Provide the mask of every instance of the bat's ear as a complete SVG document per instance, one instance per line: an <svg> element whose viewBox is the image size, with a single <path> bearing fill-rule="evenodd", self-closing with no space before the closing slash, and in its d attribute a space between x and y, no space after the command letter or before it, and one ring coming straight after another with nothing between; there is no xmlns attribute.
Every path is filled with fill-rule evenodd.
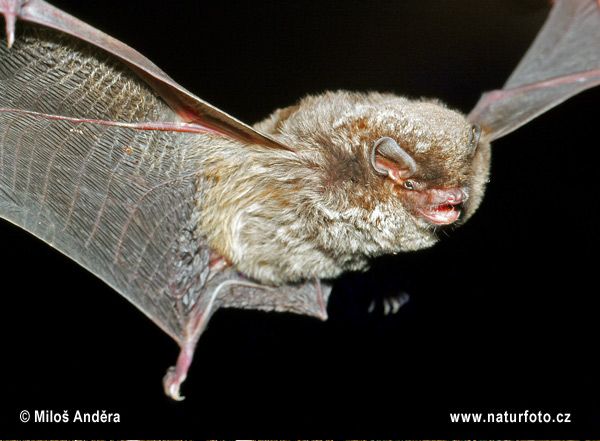
<svg viewBox="0 0 600 441"><path fill-rule="evenodd" d="M376 172L382 175L387 175L396 182L401 182L409 178L417 171L417 167L416 163L412 157L398 145L396 141L389 137L383 137L375 143L371 151L371 163Z"/></svg>

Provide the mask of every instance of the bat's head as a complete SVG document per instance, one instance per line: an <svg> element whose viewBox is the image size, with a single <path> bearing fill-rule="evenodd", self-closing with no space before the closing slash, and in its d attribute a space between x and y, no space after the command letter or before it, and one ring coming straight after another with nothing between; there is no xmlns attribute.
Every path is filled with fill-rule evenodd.
<svg viewBox="0 0 600 441"><path fill-rule="evenodd" d="M479 127L468 122L463 115L430 101L412 101L391 95L332 92L305 98L298 105L279 110L255 127L287 146L290 150L261 146L247 146L228 157L243 162L233 170L225 171L219 166L221 189L206 205L205 213L214 210L215 216L204 216L214 225L206 229L211 245L247 275L263 282L276 284L316 277L332 278L344 271L363 269L371 256L424 248L436 242L439 229L462 221L472 214L481 201L489 167L489 145L479 140Z"/></svg>
<svg viewBox="0 0 600 441"><path fill-rule="evenodd" d="M296 106L280 110L259 126L306 158L309 164L320 164L316 169L320 174L319 190L322 196L317 205L323 208L323 213L332 213L345 219L349 228L356 226L367 231L361 240L379 242L387 252L421 248L435 242L437 228L462 222L472 214L480 203L489 172L489 145L480 139L481 127L467 121L465 116L435 101L411 100L389 94L369 93L330 92L319 96L307 97Z"/></svg>

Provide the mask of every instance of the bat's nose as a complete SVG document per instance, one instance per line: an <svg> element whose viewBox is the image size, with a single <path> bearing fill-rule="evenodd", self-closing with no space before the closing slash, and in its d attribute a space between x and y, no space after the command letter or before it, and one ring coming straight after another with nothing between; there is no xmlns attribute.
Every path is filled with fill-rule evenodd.
<svg viewBox="0 0 600 441"><path fill-rule="evenodd" d="M462 202L466 199L463 191L457 188L453 188L453 189L446 190L447 192L447 198L446 200L448 204L454 205L458 204Z"/></svg>
<svg viewBox="0 0 600 441"><path fill-rule="evenodd" d="M435 189L430 189L430 203L433 205L445 204L456 205L461 203L466 200L466 194L459 188L439 188Z"/></svg>

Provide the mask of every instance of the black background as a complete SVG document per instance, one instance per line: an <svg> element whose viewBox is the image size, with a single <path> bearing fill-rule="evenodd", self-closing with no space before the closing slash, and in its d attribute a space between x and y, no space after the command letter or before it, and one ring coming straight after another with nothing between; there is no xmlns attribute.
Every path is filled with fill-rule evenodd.
<svg viewBox="0 0 600 441"><path fill-rule="evenodd" d="M470 433L485 436L590 436L600 432L600 402L598 391L598 235L598 106L600 91L591 89L494 144L491 182L480 210L464 227L454 230L432 250L377 260L369 273L348 275L337 281L328 306L328 322L294 315L232 310L219 310L201 339L183 393L187 399L179 404L164 396L160 379L179 354L177 345L129 303L85 270L33 237L6 222L0 223L0 261L5 283L1 291L0 429L11 436L123 436L284 437L297 433L305 437L435 437ZM172 2L172 10L162 2L80 2L73 0L53 3L141 51L186 88L249 124L309 93L338 89L389 91L414 97L436 97L467 113L483 91L501 87L542 24L548 10L543 1L432 0L385 2ZM449 412L525 412L571 413L571 424L450 424ZM42 424L18 422L20 410L35 410L120 412L121 424ZM408 291L412 300L395 315L383 316L380 299ZM379 306L372 314L366 310L373 299Z"/></svg>

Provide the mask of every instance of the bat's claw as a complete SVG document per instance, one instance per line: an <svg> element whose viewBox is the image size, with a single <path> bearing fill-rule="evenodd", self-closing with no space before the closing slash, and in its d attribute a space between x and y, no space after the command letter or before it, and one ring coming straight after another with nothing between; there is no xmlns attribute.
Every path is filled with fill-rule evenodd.
<svg viewBox="0 0 600 441"><path fill-rule="evenodd" d="M163 384L164 390L166 395L177 401L181 401L186 398L180 395L180 387L183 382L186 378L187 374L180 375L177 371L177 366L173 366L168 369L166 374L163 379Z"/></svg>
<svg viewBox="0 0 600 441"><path fill-rule="evenodd" d="M0 11L4 15L6 24L6 31L8 47L9 48L14 44L15 23L21 9L22 3L23 5L23 0L0 0Z"/></svg>
<svg viewBox="0 0 600 441"><path fill-rule="evenodd" d="M406 293L403 292L395 296L388 297L384 297L382 302L383 310L384 315L396 314L400 309L404 305L410 300L410 296ZM374 312L377 306L377 301L373 300L370 304L368 308L368 312L370 313Z"/></svg>
<svg viewBox="0 0 600 441"><path fill-rule="evenodd" d="M187 373L193 358L197 337L195 340L186 342L188 343L182 346L176 365L169 368L163 379L163 386L166 395L177 401L181 401L186 398L180 394L180 387L187 377Z"/></svg>

